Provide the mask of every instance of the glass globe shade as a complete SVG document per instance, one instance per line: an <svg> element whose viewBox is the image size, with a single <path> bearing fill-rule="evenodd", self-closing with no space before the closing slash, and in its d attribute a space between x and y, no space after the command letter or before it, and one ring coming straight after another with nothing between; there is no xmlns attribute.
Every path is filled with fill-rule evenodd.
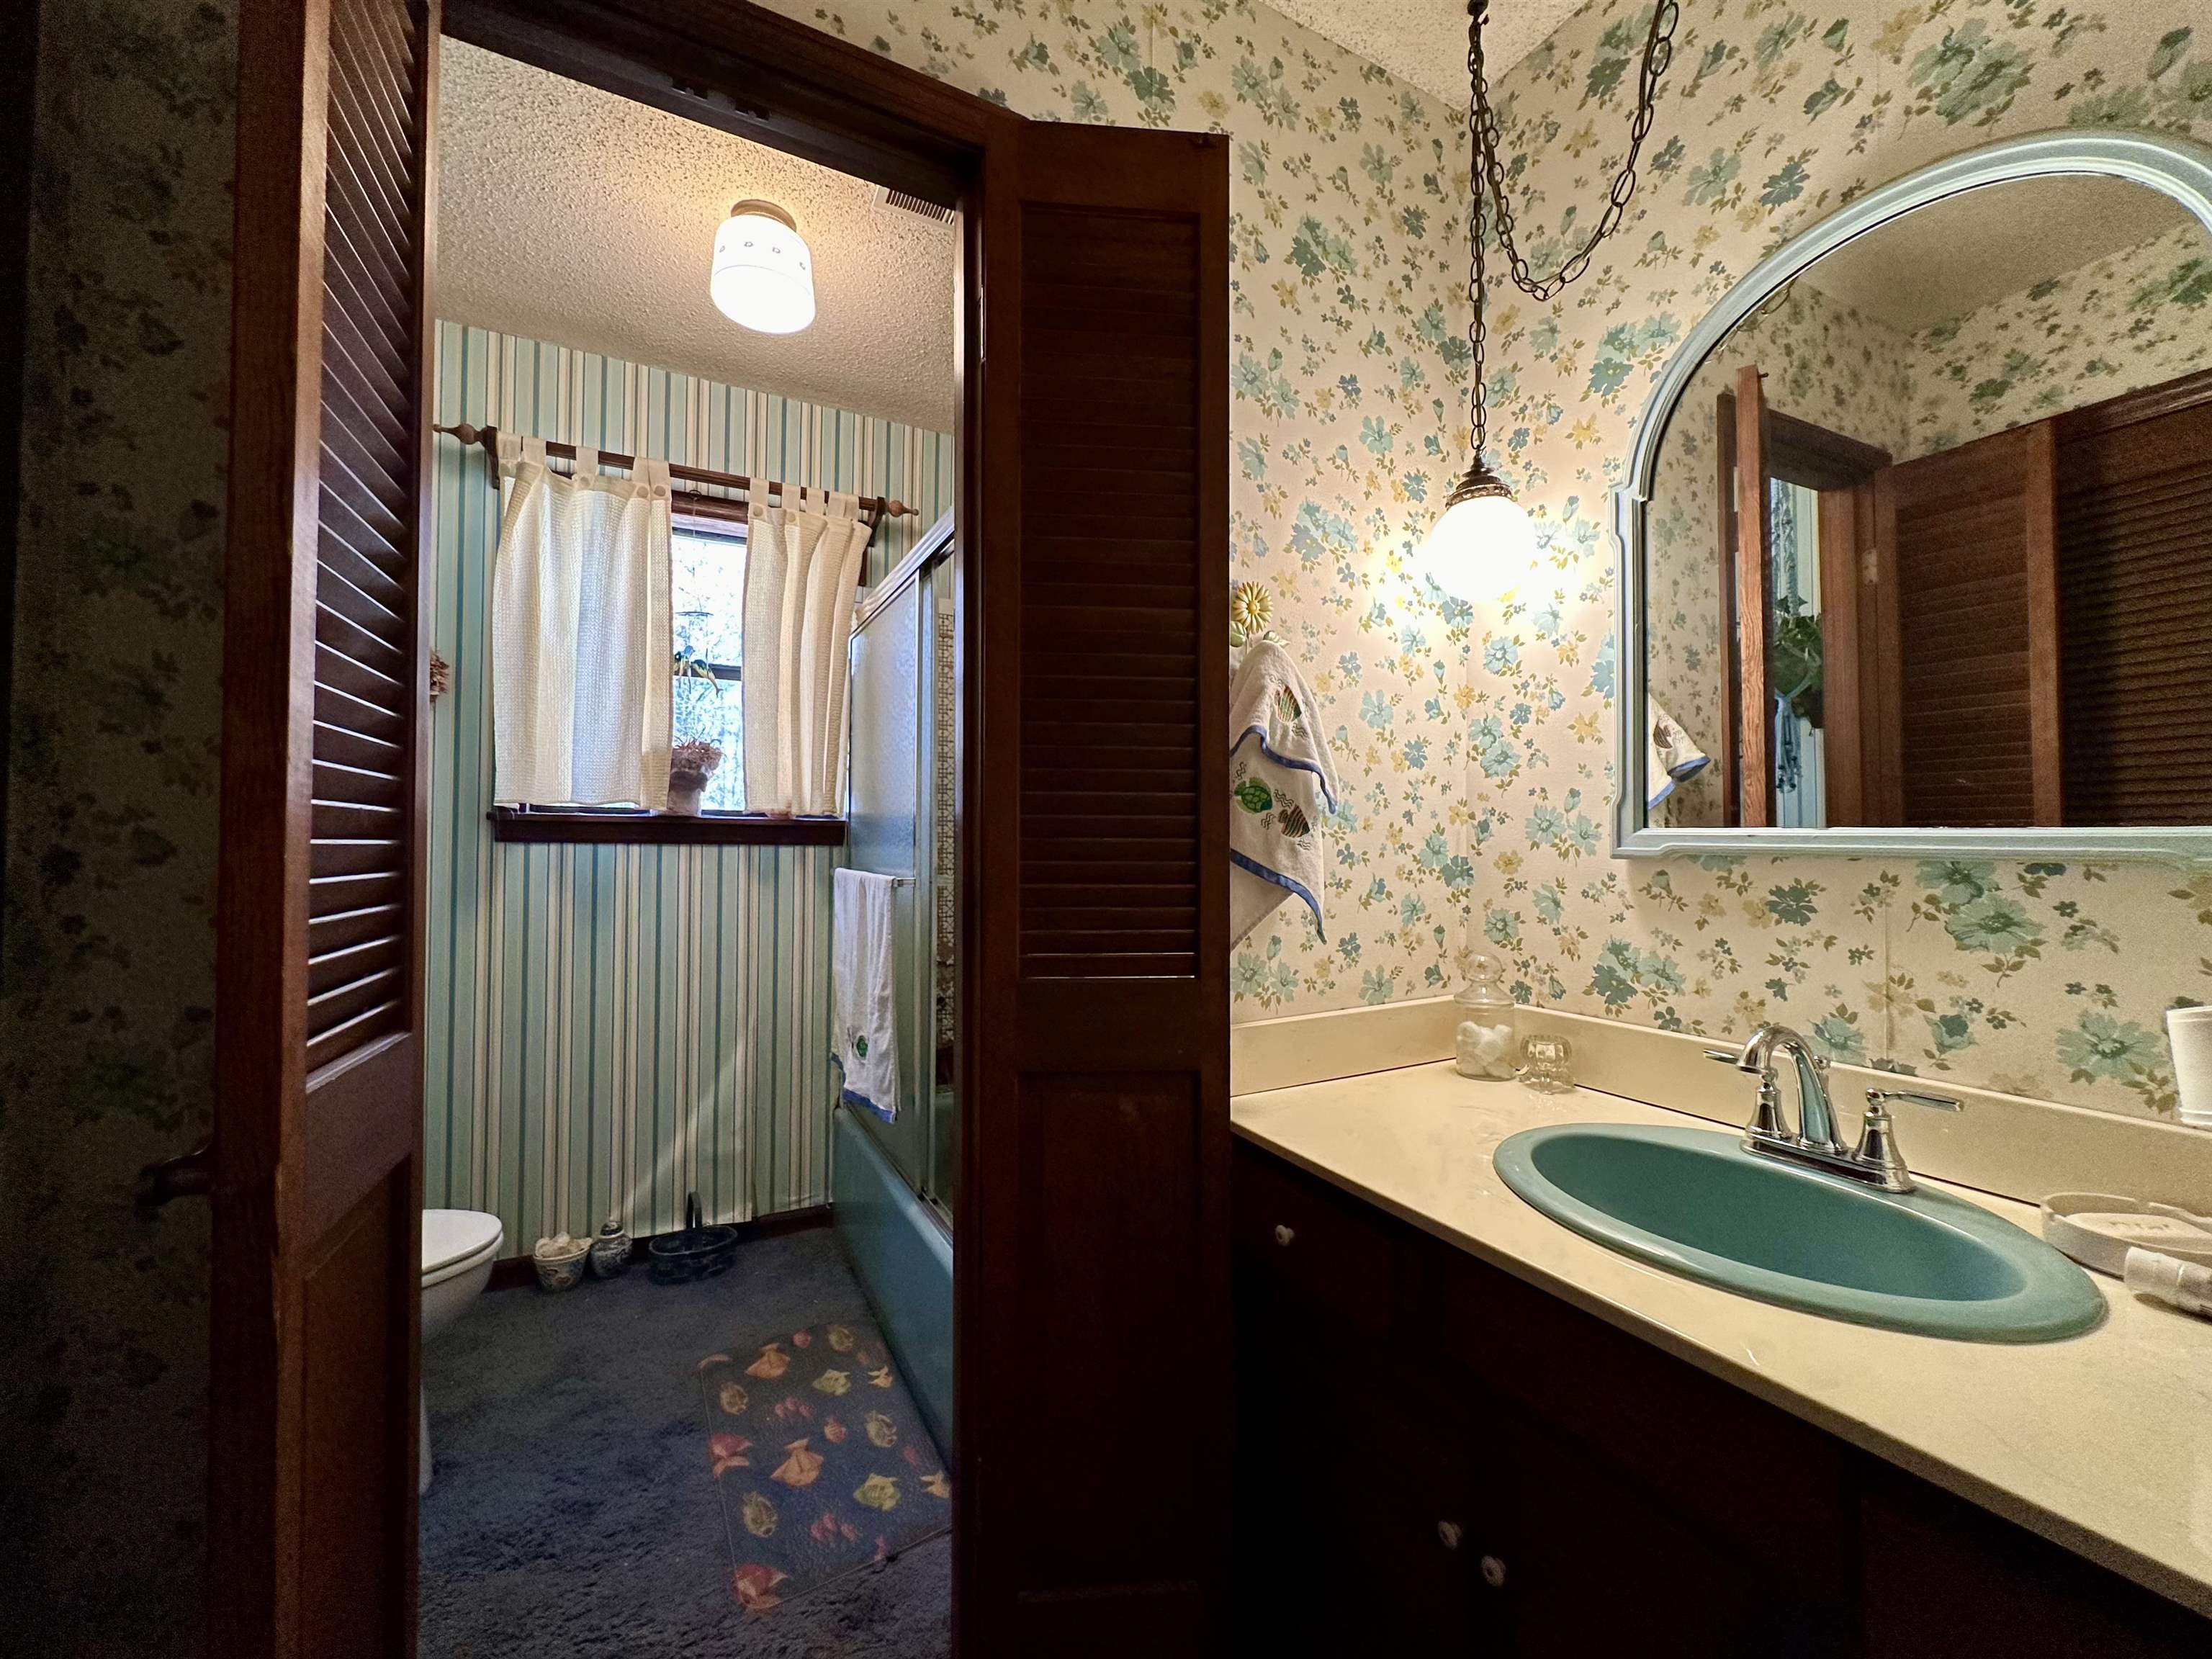
<svg viewBox="0 0 2212 1659"><path fill-rule="evenodd" d="M763 333L787 334L805 329L813 320L816 310L810 251L788 213L771 203L754 200L737 203L715 237L710 278L710 296L718 309L738 325Z"/></svg>
<svg viewBox="0 0 2212 1659"><path fill-rule="evenodd" d="M1502 578L1510 582L1534 563L1539 551L1535 528L1527 512L1501 488L1455 497L1430 531L1421 554L1425 574L1444 592L1468 604L1494 595Z"/></svg>

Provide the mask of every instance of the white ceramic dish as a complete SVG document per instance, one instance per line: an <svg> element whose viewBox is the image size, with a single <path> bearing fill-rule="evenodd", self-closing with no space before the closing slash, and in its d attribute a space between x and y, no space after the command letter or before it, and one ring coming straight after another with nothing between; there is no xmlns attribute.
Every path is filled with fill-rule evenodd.
<svg viewBox="0 0 2212 1659"><path fill-rule="evenodd" d="M2040 1205L2043 1231L2046 1241L2079 1263L2116 1278L2123 1278L2125 1257L2130 1246L2152 1249L2186 1262L2212 1267L2212 1219L2176 1206L2148 1202L2121 1195L2089 1192L2072 1192L2052 1194ZM2178 1228L2154 1241L2126 1235L2082 1218L2102 1215L2138 1216L2185 1224L2186 1231ZM2201 1243L2189 1234L2201 1234Z"/></svg>

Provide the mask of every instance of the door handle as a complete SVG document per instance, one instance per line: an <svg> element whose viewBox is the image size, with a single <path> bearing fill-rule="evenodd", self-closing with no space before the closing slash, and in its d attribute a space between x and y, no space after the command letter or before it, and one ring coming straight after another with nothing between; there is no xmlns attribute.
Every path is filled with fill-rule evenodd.
<svg viewBox="0 0 2212 1659"><path fill-rule="evenodd" d="M138 1175L134 1194L135 1207L142 1218L152 1218L173 1198L206 1195L210 1192L212 1170L212 1137L209 1137L187 1153L145 1166Z"/></svg>

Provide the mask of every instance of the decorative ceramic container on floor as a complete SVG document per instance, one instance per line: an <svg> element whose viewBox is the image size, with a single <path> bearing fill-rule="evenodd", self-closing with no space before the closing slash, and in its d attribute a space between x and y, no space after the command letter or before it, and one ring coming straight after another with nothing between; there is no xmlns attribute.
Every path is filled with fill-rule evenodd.
<svg viewBox="0 0 2212 1659"><path fill-rule="evenodd" d="M593 1277L604 1279L620 1276L628 1270L630 1260L631 1240L617 1217L610 1217L589 1248L589 1269Z"/></svg>
<svg viewBox="0 0 2212 1659"><path fill-rule="evenodd" d="M533 1253L533 1261L541 1287L548 1291L562 1291L574 1288L584 1276L589 1242L573 1238L563 1231L552 1237L539 1239Z"/></svg>

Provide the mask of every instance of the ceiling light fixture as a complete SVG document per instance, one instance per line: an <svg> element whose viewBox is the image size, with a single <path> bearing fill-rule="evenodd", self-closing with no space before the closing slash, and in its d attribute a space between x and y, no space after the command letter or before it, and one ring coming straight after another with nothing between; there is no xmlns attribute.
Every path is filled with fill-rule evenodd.
<svg viewBox="0 0 2212 1659"><path fill-rule="evenodd" d="M811 253L790 213L765 199L738 201L716 234L710 276L710 295L716 307L737 324L763 333L788 334L807 328L816 315Z"/></svg>
<svg viewBox="0 0 2212 1659"><path fill-rule="evenodd" d="M1616 178L1607 208L1589 237L1549 279L1535 280L1515 240L1513 215L1507 201L1496 118L1489 102L1481 41L1488 0L1469 0L1468 58L1472 190L1470 210L1471 388L1472 448L1470 468L1455 483L1423 545L1420 562L1431 579L1446 592L1468 602L1484 595L1486 573L1533 565L1538 550L1534 526L1503 478L1484 459L1486 420L1484 224L1487 200L1514 284L1538 301L1547 303L1585 271L1596 247L1617 228L1637 185L1636 161L1652 123L1656 87L1671 58L1673 33L1680 15L1677 0L1661 0L1653 11L1643 56L1637 108L1632 121L1628 154Z"/></svg>

